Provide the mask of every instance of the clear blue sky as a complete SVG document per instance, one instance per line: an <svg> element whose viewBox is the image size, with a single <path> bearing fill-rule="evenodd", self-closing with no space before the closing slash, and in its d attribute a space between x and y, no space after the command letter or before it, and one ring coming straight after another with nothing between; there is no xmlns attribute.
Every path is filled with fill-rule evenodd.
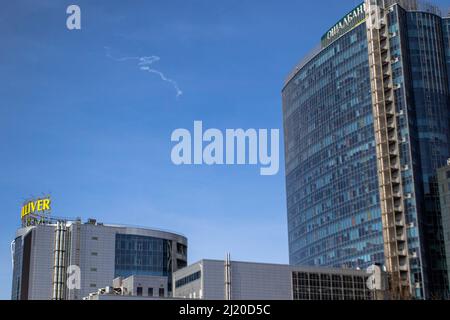
<svg viewBox="0 0 450 320"><path fill-rule="evenodd" d="M51 192L53 201L53 214L57 216L96 218L100 221L161 228L181 232L189 238L189 262L204 258L222 258L230 250L233 259L252 261L288 263L288 250L283 158L280 173L273 177L260 177L258 167L175 167L170 160L172 130L179 128L192 129L194 120L202 120L205 127L224 128L282 128L281 91L284 78L302 56L319 43L321 34L360 1L319 0L315 1L252 1L238 0L216 1L100 1L17 0L2 2L0 14L0 198L2 221L0 225L0 299L10 299L11 268L10 243L20 222L20 207L24 198ZM106 46L114 57L157 55L162 59L152 66L177 82L184 94L176 99L174 88L156 75L139 71L135 61L115 61L107 57ZM79 4L82 10L82 31L66 30L66 9L69 4Z"/></svg>

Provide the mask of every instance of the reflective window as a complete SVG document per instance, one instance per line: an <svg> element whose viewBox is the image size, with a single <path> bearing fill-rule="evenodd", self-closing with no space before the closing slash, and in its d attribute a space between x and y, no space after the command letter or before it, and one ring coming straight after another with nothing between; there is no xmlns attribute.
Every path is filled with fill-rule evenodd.
<svg viewBox="0 0 450 320"><path fill-rule="evenodd" d="M170 260L169 243L167 240L150 237L132 235L116 234L115 273L115 277L127 277L133 275L142 275L165 276L169 275L171 259Z"/></svg>

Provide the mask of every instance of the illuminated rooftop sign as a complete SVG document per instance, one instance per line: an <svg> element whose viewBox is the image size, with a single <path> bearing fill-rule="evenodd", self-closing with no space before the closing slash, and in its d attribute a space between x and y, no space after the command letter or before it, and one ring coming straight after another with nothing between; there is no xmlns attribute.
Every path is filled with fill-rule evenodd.
<svg viewBox="0 0 450 320"><path fill-rule="evenodd" d="M326 47L341 36L359 25L364 22L366 18L365 11L365 3L362 3L350 12L336 24L323 36L321 40L322 48Z"/></svg>

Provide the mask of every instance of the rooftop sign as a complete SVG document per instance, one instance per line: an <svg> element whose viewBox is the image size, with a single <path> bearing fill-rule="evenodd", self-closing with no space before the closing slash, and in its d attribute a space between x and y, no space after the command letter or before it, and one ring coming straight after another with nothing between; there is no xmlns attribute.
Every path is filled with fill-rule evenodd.
<svg viewBox="0 0 450 320"><path fill-rule="evenodd" d="M51 200L49 196L44 198L35 199L25 202L21 209L21 218L23 226L27 226L34 225L43 219L47 215L51 212Z"/></svg>
<svg viewBox="0 0 450 320"><path fill-rule="evenodd" d="M365 21L366 17L365 12L365 3L362 3L351 11L328 31L321 39L322 48L325 48L342 35L356 27Z"/></svg>

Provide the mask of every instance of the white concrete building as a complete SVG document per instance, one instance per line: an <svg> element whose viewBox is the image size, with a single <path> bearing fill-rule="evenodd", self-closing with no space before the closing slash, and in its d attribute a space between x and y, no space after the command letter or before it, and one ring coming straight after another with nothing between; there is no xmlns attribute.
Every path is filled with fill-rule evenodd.
<svg viewBox="0 0 450 320"><path fill-rule="evenodd" d="M173 278L173 286L174 298L217 300L350 300L370 300L374 298L374 293L369 287L374 288L371 284L372 275L365 271L346 269L335 269L320 267L307 267L271 264L239 262L233 261L227 262L214 260L202 260L174 273Z"/></svg>

